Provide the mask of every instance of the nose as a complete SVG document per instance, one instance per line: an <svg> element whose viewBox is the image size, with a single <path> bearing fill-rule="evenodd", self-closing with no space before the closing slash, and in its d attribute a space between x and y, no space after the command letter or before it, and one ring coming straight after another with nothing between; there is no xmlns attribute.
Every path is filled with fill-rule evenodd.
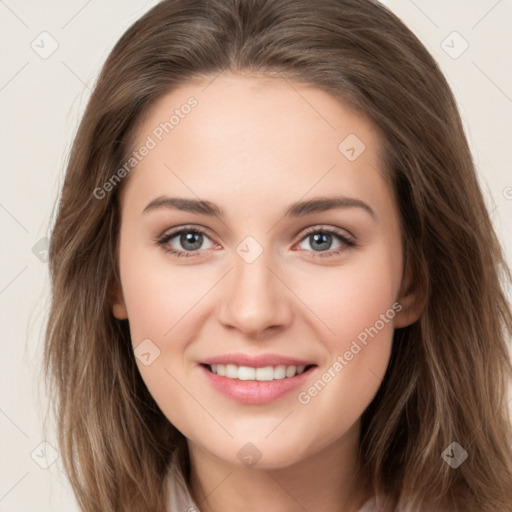
<svg viewBox="0 0 512 512"><path fill-rule="evenodd" d="M292 322L293 312L291 300L293 294L286 285L284 276L280 275L279 268L272 259L269 251L264 250L251 264L234 252L233 259L233 269L225 277L218 310L218 319L225 327L239 330L246 337L256 339L262 339L267 333L286 328Z"/></svg>

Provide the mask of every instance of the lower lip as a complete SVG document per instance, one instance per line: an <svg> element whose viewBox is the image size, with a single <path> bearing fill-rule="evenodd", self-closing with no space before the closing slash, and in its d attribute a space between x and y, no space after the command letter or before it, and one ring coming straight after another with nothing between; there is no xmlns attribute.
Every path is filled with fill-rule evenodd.
<svg viewBox="0 0 512 512"><path fill-rule="evenodd" d="M213 373L204 366L199 366L213 387L218 391L240 403L255 405L268 403L278 399L295 389L299 388L316 368L315 366L299 375L287 378L269 381L245 381L237 379L226 378Z"/></svg>

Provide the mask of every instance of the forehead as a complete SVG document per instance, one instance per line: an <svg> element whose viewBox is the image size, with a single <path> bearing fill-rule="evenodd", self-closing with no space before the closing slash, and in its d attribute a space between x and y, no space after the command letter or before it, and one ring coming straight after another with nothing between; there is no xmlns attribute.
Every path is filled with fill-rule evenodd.
<svg viewBox="0 0 512 512"><path fill-rule="evenodd" d="M221 73L220 75L186 83L159 99L152 107L138 126L133 146L135 150L149 144L152 148L137 164L128 181L128 195L135 199L135 190L140 201L168 193L217 199L220 203L243 201L246 206L261 207L263 200L268 207L272 201L292 202L304 197L338 193L349 193L371 202L382 200L382 195L391 193L383 179L381 152L383 140L375 126L327 93L310 85L279 78Z"/></svg>

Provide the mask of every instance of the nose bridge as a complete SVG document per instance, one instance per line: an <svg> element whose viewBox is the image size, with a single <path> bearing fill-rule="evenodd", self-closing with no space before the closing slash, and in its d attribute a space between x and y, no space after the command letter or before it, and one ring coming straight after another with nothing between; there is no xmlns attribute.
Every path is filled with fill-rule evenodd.
<svg viewBox="0 0 512 512"><path fill-rule="evenodd" d="M222 296L220 319L223 324L235 327L247 334L254 335L270 326L282 326L290 320L291 314L289 299L285 286L275 274L276 264L272 249L263 246L252 237L247 237L236 248L236 253L233 253L233 264L234 268L231 274L228 288Z"/></svg>

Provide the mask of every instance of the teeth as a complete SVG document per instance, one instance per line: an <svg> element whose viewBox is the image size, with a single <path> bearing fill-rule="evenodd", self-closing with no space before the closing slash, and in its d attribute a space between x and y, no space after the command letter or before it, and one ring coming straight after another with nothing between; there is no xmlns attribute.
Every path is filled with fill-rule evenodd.
<svg viewBox="0 0 512 512"><path fill-rule="evenodd" d="M296 373L297 367L295 366L288 366L286 369L286 377L292 377L297 374Z"/></svg>
<svg viewBox="0 0 512 512"><path fill-rule="evenodd" d="M273 370L273 378L278 379L282 379L286 377L286 368L288 368L284 365L278 365L280 366L276 366Z"/></svg>
<svg viewBox="0 0 512 512"><path fill-rule="evenodd" d="M241 380L255 380L256 376L256 368L246 367L243 366L238 368L238 379Z"/></svg>
<svg viewBox="0 0 512 512"><path fill-rule="evenodd" d="M268 366L266 367L262 367L255 369L255 380L262 381L270 381L274 379L274 371L272 366ZM242 368L240 368L240 373L242 370Z"/></svg>
<svg viewBox="0 0 512 512"><path fill-rule="evenodd" d="M226 372L225 376L229 378L238 378L239 374L237 365L229 364L227 366L226 364L225 372Z"/></svg>
<svg viewBox="0 0 512 512"><path fill-rule="evenodd" d="M290 378L303 373L305 369L305 365L297 366L289 366L283 365L273 366L269 366L257 368L245 366L239 366L232 364L215 364L210 366L212 372L220 376L224 376L231 379L263 381L280 380L286 378Z"/></svg>

